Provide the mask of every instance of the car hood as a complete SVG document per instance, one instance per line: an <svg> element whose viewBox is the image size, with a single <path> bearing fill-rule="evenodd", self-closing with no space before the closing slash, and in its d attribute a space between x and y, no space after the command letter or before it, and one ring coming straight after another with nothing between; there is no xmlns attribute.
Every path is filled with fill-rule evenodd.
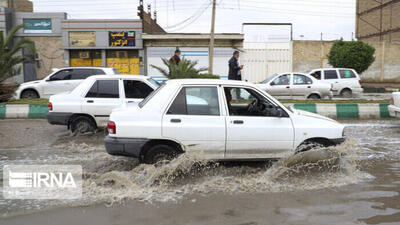
<svg viewBox="0 0 400 225"><path fill-rule="evenodd" d="M292 110L294 114L302 116L310 117L324 120L336 123L338 123L338 122L330 118L314 113L309 112L307 111L295 109L291 108L291 110Z"/></svg>
<svg viewBox="0 0 400 225"><path fill-rule="evenodd" d="M21 84L19 85L22 86L23 86L35 84L43 82L43 80L37 80L35 81L26 82Z"/></svg>

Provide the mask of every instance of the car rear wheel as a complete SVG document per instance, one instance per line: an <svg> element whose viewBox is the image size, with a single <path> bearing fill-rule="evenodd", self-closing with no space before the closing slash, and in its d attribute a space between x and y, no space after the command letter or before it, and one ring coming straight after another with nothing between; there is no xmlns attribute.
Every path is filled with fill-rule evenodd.
<svg viewBox="0 0 400 225"><path fill-rule="evenodd" d="M96 127L94 123L90 118L84 116L80 116L73 119L73 120L70 125L71 127L71 131L74 133L81 133L94 132L96 128Z"/></svg>
<svg viewBox="0 0 400 225"><path fill-rule="evenodd" d="M345 98L351 98L352 96L352 91L348 89L344 89L341 93L341 96Z"/></svg>
<svg viewBox="0 0 400 225"><path fill-rule="evenodd" d="M168 145L162 144L158 144L153 146L145 153L143 162L147 164L163 164L171 160L177 156L178 155L176 150L172 147Z"/></svg>
<svg viewBox="0 0 400 225"><path fill-rule="evenodd" d="M308 98L308 99L317 100L321 99L321 97L317 94L311 94Z"/></svg>
<svg viewBox="0 0 400 225"><path fill-rule="evenodd" d="M33 98L39 98L39 97L38 93L34 90L26 90L24 91L23 91L20 98L22 99Z"/></svg>

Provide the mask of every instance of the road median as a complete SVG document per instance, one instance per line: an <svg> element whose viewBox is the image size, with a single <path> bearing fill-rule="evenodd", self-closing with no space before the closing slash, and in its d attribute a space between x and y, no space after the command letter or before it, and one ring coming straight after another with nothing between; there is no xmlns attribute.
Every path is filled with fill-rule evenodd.
<svg viewBox="0 0 400 225"><path fill-rule="evenodd" d="M306 103L302 102L298 103L292 103L296 101L291 101L291 103L282 102L285 106L289 106L295 109L302 110L315 113L335 119L384 119L391 118L388 109L388 103L345 103L344 101L340 103ZM45 118L48 111L48 107L47 104L0 104L0 119L12 119Z"/></svg>

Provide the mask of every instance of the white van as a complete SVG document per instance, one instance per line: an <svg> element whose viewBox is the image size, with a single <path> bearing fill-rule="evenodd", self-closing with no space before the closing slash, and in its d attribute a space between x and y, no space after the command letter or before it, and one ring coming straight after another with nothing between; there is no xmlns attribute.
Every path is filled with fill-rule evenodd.
<svg viewBox="0 0 400 225"><path fill-rule="evenodd" d="M350 98L354 96L362 93L363 91L360 84L360 78L356 71L352 69L344 68L325 68L321 69L316 69L306 72L308 74L314 77L319 80L333 84L333 95L339 95L346 98Z"/></svg>

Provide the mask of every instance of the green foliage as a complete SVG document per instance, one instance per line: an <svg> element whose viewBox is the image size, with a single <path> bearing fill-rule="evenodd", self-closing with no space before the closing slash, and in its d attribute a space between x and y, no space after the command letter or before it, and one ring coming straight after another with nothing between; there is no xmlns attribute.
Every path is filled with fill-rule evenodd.
<svg viewBox="0 0 400 225"><path fill-rule="evenodd" d="M213 79L219 79L219 77L214 75L208 74L202 74L200 73L206 71L209 69L204 67L197 69L196 68L198 61L194 61L188 60L183 57L178 65L177 66L175 62L171 62L167 59L162 57L163 64L169 69L165 69L163 68L158 66L152 65L150 66L156 69L162 74L170 79L183 79L192 78Z"/></svg>
<svg viewBox="0 0 400 225"><path fill-rule="evenodd" d="M4 39L4 34L0 33L0 82L2 82L9 78L14 76L20 73L21 67L17 65L25 61L25 60L22 56L16 55L20 50L25 48L30 50L33 53L37 52L35 50L34 42L30 40L22 38L18 39L17 41L13 42L15 33L23 27L23 25L18 25L9 30L5 38Z"/></svg>
<svg viewBox="0 0 400 225"><path fill-rule="evenodd" d="M23 25L19 25L14 27L8 31L6 36L0 31L0 102L4 102L11 98L13 94L18 87L19 86L15 84L5 83L4 81L20 73L22 67L17 65L25 61L25 58L17 54L19 53L21 49L29 49L35 55L35 49L34 42L27 39L21 38L15 41L14 39L15 33L23 27Z"/></svg>
<svg viewBox="0 0 400 225"><path fill-rule="evenodd" d="M369 68L369 67L375 60L374 54L375 52L375 48L366 43L359 41L347 41L339 40L335 41L328 55L329 64L336 68L351 68L355 70L360 74Z"/></svg>

